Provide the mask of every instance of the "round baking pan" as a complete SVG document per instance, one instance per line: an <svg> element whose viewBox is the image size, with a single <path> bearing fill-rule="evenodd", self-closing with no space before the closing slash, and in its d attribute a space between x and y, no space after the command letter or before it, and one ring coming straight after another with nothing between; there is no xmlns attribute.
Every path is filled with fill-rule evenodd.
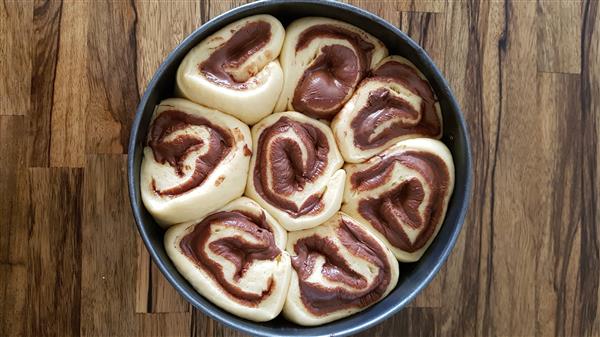
<svg viewBox="0 0 600 337"><path fill-rule="evenodd" d="M264 336L309 336L354 334L382 322L407 305L433 278L447 258L460 232L470 199L472 179L471 154L469 139L465 123L459 107L445 79L430 58L421 47L393 25L367 11L342 3L325 1L289 1L277 0L256 2L233 9L211 20L197 29L172 51L153 76L139 104L131 130L128 163L128 181L131 205L138 230L153 260L166 278L181 295L195 307L214 319L228 326L253 335ZM324 16L344 21L363 29L381 40L388 47L390 54L400 55L409 59L425 74L438 97L442 110L444 135L442 140L448 147L453 155L456 173L454 191L449 204L445 220L438 235L420 260L415 263L400 263L400 279L395 289L385 298L368 309L346 318L316 327L304 327L291 323L280 316L270 322L258 323L239 318L217 307L198 294L179 273L167 255L163 243L164 230L160 228L145 208L140 197L140 169L144 144L151 117L155 107L161 100L174 96L174 87L177 68L185 55L196 45L210 35L231 22L256 14L270 14L278 18L285 26L295 19L308 16Z"/></svg>

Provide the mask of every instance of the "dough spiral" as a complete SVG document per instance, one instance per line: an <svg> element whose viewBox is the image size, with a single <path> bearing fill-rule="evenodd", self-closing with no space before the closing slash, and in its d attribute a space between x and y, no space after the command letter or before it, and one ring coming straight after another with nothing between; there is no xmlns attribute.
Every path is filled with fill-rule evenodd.
<svg viewBox="0 0 600 337"><path fill-rule="evenodd" d="M361 164L347 164L345 168L348 174L342 210L363 223L386 244L398 259L403 262L413 262L419 260L437 234L443 222L446 210L454 185L454 166L450 152L442 142L426 138L418 138L401 141L384 152Z"/></svg>

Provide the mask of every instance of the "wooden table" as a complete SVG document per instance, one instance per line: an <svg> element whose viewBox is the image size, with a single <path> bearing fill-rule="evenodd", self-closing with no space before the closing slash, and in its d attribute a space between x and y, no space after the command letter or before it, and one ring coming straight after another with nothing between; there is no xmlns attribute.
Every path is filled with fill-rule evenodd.
<svg viewBox="0 0 600 337"><path fill-rule="evenodd" d="M430 286L405 310L362 336L498 335L503 336L599 335L600 224L600 9L597 1L501 1L478 3L455 1L385 1L352 1L390 21L423 45L444 73L462 106L470 131L475 172L474 193L468 217L452 256ZM208 19L240 4L236 1L61 1L3 1L0 15L0 336L152 336L231 336L240 335L191 308L163 278L151 261L135 230L127 196L125 161L129 129L139 97L157 66L183 38Z"/></svg>

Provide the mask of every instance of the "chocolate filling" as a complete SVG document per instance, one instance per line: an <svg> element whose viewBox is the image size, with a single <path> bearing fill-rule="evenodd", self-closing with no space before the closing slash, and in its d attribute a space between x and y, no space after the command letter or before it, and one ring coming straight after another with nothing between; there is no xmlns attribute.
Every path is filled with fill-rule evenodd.
<svg viewBox="0 0 600 337"><path fill-rule="evenodd" d="M397 62L391 61L385 63L373 71L371 77L380 80L387 80L402 83L408 90L422 98L421 112L417 111L406 101L399 97L395 97L385 88L378 89L370 93L366 104L352 121L351 126L354 132L354 144L361 149L369 149L381 146L394 138L410 134L416 134L428 137L438 137L441 133L441 122L435 107L436 100L433 92L427 81L423 80L411 66ZM376 127L390 120L399 120L383 130L373 137Z"/></svg>
<svg viewBox="0 0 600 337"><path fill-rule="evenodd" d="M221 256L231 262L235 267L233 278L236 282L241 279L255 260L273 260L281 254L281 250L276 246L272 230L266 220L264 212L259 216L244 211L222 211L208 216L195 226L193 230L182 238L179 245L182 253L210 275L232 299L249 306L255 306L272 292L275 282L273 277L269 278L267 288L260 294L246 292L234 284L230 283L224 275L223 268L219 263L211 259L207 252L209 248L213 254ZM241 236L237 235L222 238L208 242L212 234L221 229L213 229L213 226L233 227L254 237L256 242L250 242Z"/></svg>
<svg viewBox="0 0 600 337"><path fill-rule="evenodd" d="M257 21L248 23L233 34L224 44L219 47L203 62L199 66L200 72L209 80L219 85L234 89L245 89L247 86L247 82L239 82L231 75L229 71L240 67L246 60L265 46L271 40L271 27L269 23L262 21ZM248 74L250 78L256 74Z"/></svg>
<svg viewBox="0 0 600 337"><path fill-rule="evenodd" d="M390 282L391 276L391 269L382 246L378 243L359 226L342 218L336 232L341 243L355 256L365 260L377 267L377 274L371 283L363 276L354 271L352 267L340 253L338 248L331 239L315 235L299 239L294 245L294 251L297 256L292 257L292 265L298 274L301 299L308 311L315 315L320 316L346 308L364 308L376 302L382 298ZM315 263L318 256L324 256L325 262L321 271L323 277L333 282L338 282L356 290L350 291L342 287L330 288L318 283L309 282L308 279L314 272Z"/></svg>
<svg viewBox="0 0 600 337"><path fill-rule="evenodd" d="M204 146L208 148L206 152L196 158L194 170L190 177L182 183L173 187L161 190L156 189L156 183L153 178L152 185L154 191L160 195L174 196L184 193L201 185L208 176L230 151L233 145L233 138L229 131L212 123L203 117L194 116L179 110L167 110L159 114L152 123L148 139L148 144L152 150L156 161L162 164L169 163L180 177L184 177L184 163L187 156ZM208 143L192 134L179 135L168 139L170 135L177 131L184 129L192 125L207 127L209 134Z"/></svg>
<svg viewBox="0 0 600 337"><path fill-rule="evenodd" d="M326 168L328 160L329 144L326 135L318 128L310 124L299 122L284 116L272 125L264 129L258 140L256 164L254 170L254 185L257 192L262 198L274 206L286 212L293 217L297 217L308 214L318 213L322 208L321 194L314 194L310 196L299 206L288 198L296 192L303 190L305 186L318 178ZM280 136L290 131L299 139L300 143L295 139ZM271 184L269 182L269 172L268 167L272 175ZM302 148L306 153L303 159Z"/></svg>
<svg viewBox="0 0 600 337"><path fill-rule="evenodd" d="M358 82L365 76L371 61L372 53L375 47L356 33L341 27L327 24L313 26L305 30L300 36L296 46L296 53L308 46L313 39L320 38L346 39L356 50L340 45L331 45L322 47L317 57L304 72L300 78L295 90L292 102L294 109L314 118L327 119L332 119L342 106L349 98Z"/></svg>
<svg viewBox="0 0 600 337"><path fill-rule="evenodd" d="M423 178L430 192L429 200L421 214L418 210L425 198L425 192L421 181L415 178L407 179L393 188L374 198L367 198L359 201L358 211L375 229L382 233L393 246L410 253L414 252L422 248L432 236L438 224L441 220L450 180L448 168L443 160L434 154L415 151L406 151L398 154L393 154L383 158L380 162L366 170L354 173L351 177L351 183L354 189L361 191L374 189L388 182L391 176L395 162L408 168L417 171ZM421 230L414 242L411 242L403 228L403 226Z"/></svg>

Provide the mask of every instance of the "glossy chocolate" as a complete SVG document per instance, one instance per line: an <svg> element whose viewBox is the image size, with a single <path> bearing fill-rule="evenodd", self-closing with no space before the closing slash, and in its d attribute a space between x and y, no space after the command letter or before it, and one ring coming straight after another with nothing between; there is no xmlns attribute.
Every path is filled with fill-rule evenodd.
<svg viewBox="0 0 600 337"><path fill-rule="evenodd" d="M271 293L276 281L271 277L268 281L267 288L260 294L246 292L235 284L230 282L225 276L221 264L211 259L207 252L209 250L214 254L221 256L232 263L235 267L234 281L240 281L255 260L273 260L281 254L281 250L276 246L272 230L263 213L259 216L244 211L222 211L208 216L195 226L193 230L182 238L179 244L182 253L190 259L214 279L231 298L245 305L255 306ZM240 235L228 236L208 242L214 232L215 227L230 227L240 232L244 232L252 236L255 240L251 243Z"/></svg>
<svg viewBox="0 0 600 337"><path fill-rule="evenodd" d="M148 138L148 145L152 150L156 161L162 164L169 163L180 177L184 177L184 162L187 156L202 147L208 147L207 151L196 158L193 172L189 178L179 185L158 191L154 178L152 182L154 191L160 195L174 196L184 193L201 185L221 161L231 150L234 140L229 131L214 124L202 117L194 116L179 110L168 110L159 114L153 122L151 126ZM198 126L205 127L209 132L208 142L193 134L183 134L172 137L172 134L191 126Z"/></svg>
<svg viewBox="0 0 600 337"><path fill-rule="evenodd" d="M377 268L377 275L370 283L365 277L355 271L347 260L341 254L335 243L329 238L325 238L316 234L300 239L293 245L296 256L292 257L292 265L298 275L301 299L305 307L313 314L319 316L347 308L364 308L378 301L383 297L391 279L391 269L383 247L360 227L352 222L342 218L336 232L338 238L346 249L353 255L367 261ZM314 267L318 256L323 256L326 261L321 270L323 277L333 282L341 283L354 290L351 291L341 287L329 288L321 284L308 281L309 277L315 272Z"/></svg>
<svg viewBox="0 0 600 337"><path fill-rule="evenodd" d="M292 101L294 109L314 118L331 120L349 98L358 82L365 76L371 61L372 53L375 47L369 42L365 40L357 33L344 28L328 24L313 26L305 30L300 36L296 46L296 52L303 50L315 39L320 38L342 39L347 41L353 46L354 50L342 45L329 45L321 48L316 58L303 73L296 87Z"/></svg>
<svg viewBox="0 0 600 337"><path fill-rule="evenodd" d="M320 194L314 194L310 196L299 206L288 198L296 192L302 191L306 185L314 181L322 174L328 163L329 143L325 134L318 128L310 124L299 122L284 116L270 126L264 129L258 140L257 149L257 157L254 172L254 185L257 192L262 198L274 206L286 212L293 217L297 217L308 214L318 213L323 207ZM289 138L281 135L290 132L298 138L296 139ZM302 148L306 152L303 160Z"/></svg>
<svg viewBox="0 0 600 337"><path fill-rule="evenodd" d="M441 121L436 109L436 98L428 82L422 79L413 67L396 61L388 61L374 70L367 81L371 79L385 81L399 82L414 94L421 97L422 103L419 111L415 109L406 101L399 97L395 97L387 88L380 88L370 93L366 104L352 121L351 126L354 132L354 144L361 149L369 149L378 147L395 138L409 134L416 134L427 137L437 138L441 133ZM390 120L396 121L374 136L373 134L378 126Z"/></svg>
<svg viewBox="0 0 600 337"><path fill-rule="evenodd" d="M209 57L199 65L199 70L206 78L216 84L235 89L243 89L247 87L247 82L239 82L228 72L232 69L235 69L239 67L249 58L265 46L271 40L271 27L269 23L262 21L250 22L238 30L222 45L215 49Z"/></svg>
<svg viewBox="0 0 600 337"><path fill-rule="evenodd" d="M445 199L450 181L448 168L442 159L431 153L416 151L407 151L382 157L380 162L362 171L357 172L352 175L350 180L353 188L359 191L371 190L388 183L392 175L394 165L398 164L415 171L422 177L423 181L415 177L404 180L394 187L375 198L367 198L359 201L358 211L376 230L383 234L393 246L410 253L414 252L422 248L432 236L441 220L443 215ZM421 230L413 243L411 242L403 228L408 227ZM418 212L425 198L425 188L429 190L429 196L423 212ZM422 182L428 186L423 187Z"/></svg>

